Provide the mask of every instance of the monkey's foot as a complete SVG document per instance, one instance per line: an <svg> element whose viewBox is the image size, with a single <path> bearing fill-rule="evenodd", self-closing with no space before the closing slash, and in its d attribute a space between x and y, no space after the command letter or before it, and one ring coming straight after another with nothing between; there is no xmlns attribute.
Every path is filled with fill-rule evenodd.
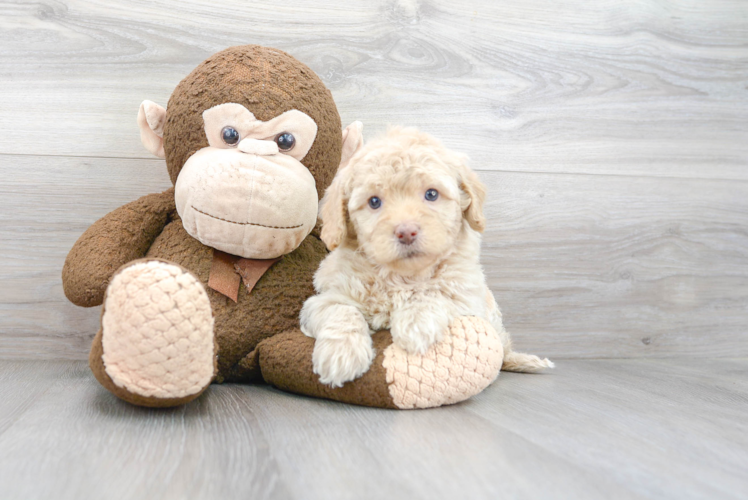
<svg viewBox="0 0 748 500"><path fill-rule="evenodd" d="M360 377L336 389L320 383L312 368L312 356L314 340L295 330L276 335L260 343L258 357L263 378L269 383L287 391L361 405L401 409L428 408L461 402L481 392L498 376L503 360L503 349L498 335L488 321L475 317L459 317L451 324L442 341L435 344L424 354L412 354L395 345L388 331L377 332L372 339L377 354L369 370Z"/></svg>
<svg viewBox="0 0 748 500"><path fill-rule="evenodd" d="M498 377L503 361L503 350L500 339L491 325L485 320L475 317L459 317L451 323L443 340L435 344L423 355L409 353L392 343L385 351L383 362L390 394L398 407L402 409L425 408L457 403L479 393Z"/></svg>
<svg viewBox="0 0 748 500"><path fill-rule="evenodd" d="M94 341L89 360L92 371L101 384L123 400L142 406L163 407L184 404L198 397L209 385L214 375L215 367L213 321L211 306L205 289L193 275L179 266L159 260L139 260L124 267L114 274L106 293L101 320L101 328Z"/></svg>

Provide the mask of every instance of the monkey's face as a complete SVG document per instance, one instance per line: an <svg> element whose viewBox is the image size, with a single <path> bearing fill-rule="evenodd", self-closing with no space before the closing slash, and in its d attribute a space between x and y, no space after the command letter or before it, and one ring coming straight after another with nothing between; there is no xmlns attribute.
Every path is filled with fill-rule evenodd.
<svg viewBox="0 0 748 500"><path fill-rule="evenodd" d="M312 118L298 110L291 110L267 121L260 121L242 104L224 103L202 112L209 146L196 151L184 164L175 184L176 207L186 231L204 244L225 252L247 258L271 259L293 251L312 230L316 222L318 201L314 177L301 162L315 141L318 127Z"/></svg>
<svg viewBox="0 0 748 500"><path fill-rule="evenodd" d="M168 102L168 110L150 101L142 102L138 115L142 143L150 152L166 160L166 166L175 188L176 205L186 231L205 245L246 258L270 259L295 250L316 225L318 201L331 181L343 155L345 134L347 159L360 142L360 125L352 127L353 133L342 132L339 115L331 94L314 72L286 53L272 48L247 45L228 48L206 59L178 84Z"/></svg>

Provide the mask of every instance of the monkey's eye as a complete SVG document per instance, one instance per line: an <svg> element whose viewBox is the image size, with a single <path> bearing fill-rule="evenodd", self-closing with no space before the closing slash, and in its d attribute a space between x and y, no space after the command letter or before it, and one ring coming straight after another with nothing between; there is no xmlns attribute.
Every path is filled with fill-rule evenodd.
<svg viewBox="0 0 748 500"><path fill-rule="evenodd" d="M295 138L292 134L287 132L284 132L276 136L275 141L277 143L279 150L285 152L290 151L294 147L295 143Z"/></svg>
<svg viewBox="0 0 748 500"><path fill-rule="evenodd" d="M432 188L433 189L428 189L425 193L425 199L428 201L435 201L438 197L438 192L437 190Z"/></svg>
<svg viewBox="0 0 748 500"><path fill-rule="evenodd" d="M240 135L238 131L232 127L228 126L223 128L221 132L222 140L228 145L232 146L237 145L240 139Z"/></svg>
<svg viewBox="0 0 748 500"><path fill-rule="evenodd" d="M371 208L376 210L376 209L380 208L382 203L381 199L375 196L372 196L368 201L368 203Z"/></svg>

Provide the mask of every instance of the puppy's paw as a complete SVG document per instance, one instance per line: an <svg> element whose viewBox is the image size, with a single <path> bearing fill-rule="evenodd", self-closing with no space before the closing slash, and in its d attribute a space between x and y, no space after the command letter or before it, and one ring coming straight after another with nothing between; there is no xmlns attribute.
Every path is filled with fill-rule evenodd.
<svg viewBox="0 0 748 500"><path fill-rule="evenodd" d="M391 314L391 332L394 343L409 353L425 354L432 345L441 340L450 323L450 318L444 311L440 311L429 308L410 307Z"/></svg>
<svg viewBox="0 0 748 500"><path fill-rule="evenodd" d="M320 383L329 385L333 387L342 387L344 383L354 380L367 372L375 356L371 338L368 334L345 334L332 337L319 336L315 342L313 353L313 372L319 376Z"/></svg>

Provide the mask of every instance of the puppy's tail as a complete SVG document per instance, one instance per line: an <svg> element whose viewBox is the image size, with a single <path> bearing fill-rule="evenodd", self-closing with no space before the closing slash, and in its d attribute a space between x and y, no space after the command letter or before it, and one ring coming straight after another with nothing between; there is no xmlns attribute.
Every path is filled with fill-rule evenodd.
<svg viewBox="0 0 748 500"><path fill-rule="evenodd" d="M537 373L542 371L547 368L553 368L555 367L554 363L547 358L542 359L535 355L520 353L512 351L505 352L505 354L501 370L506 371L528 373Z"/></svg>

